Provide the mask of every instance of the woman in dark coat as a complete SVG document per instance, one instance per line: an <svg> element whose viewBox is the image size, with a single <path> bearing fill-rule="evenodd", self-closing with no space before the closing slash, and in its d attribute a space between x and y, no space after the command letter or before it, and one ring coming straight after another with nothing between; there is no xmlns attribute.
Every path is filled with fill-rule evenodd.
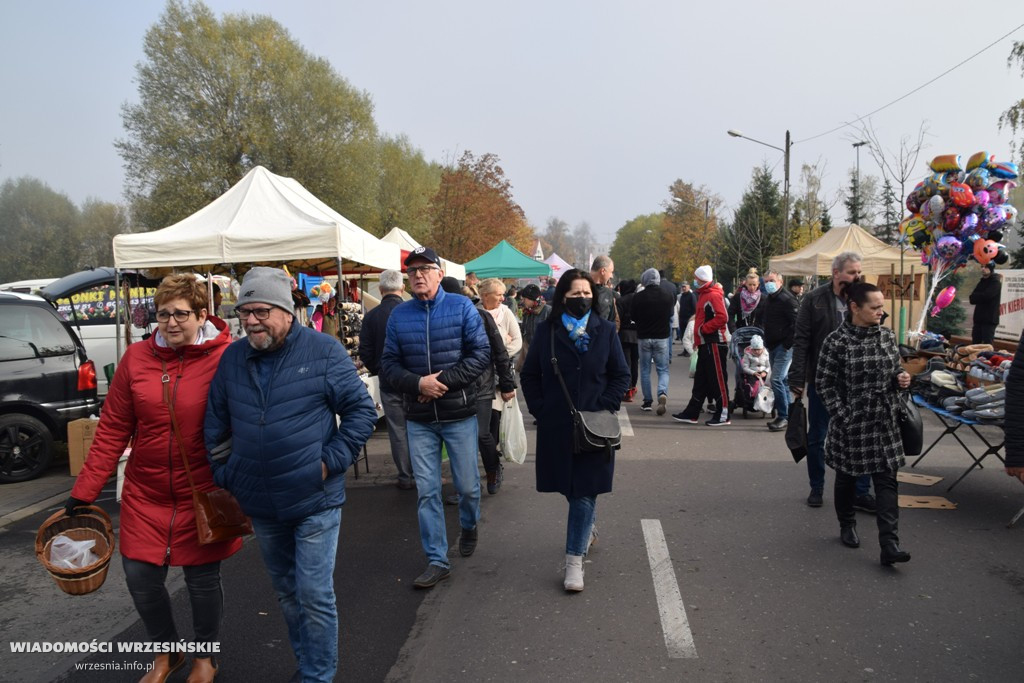
<svg viewBox="0 0 1024 683"><path fill-rule="evenodd" d="M861 475L870 474L874 482L877 500L877 521L882 565L910 561L910 554L899 548L897 470L906 462L897 416L898 391L909 387L911 376L902 369L895 334L889 329L881 326L885 305L884 296L876 286L856 281L847 288L849 307L847 319L825 339L818 362L815 384L830 417L825 446L825 462L836 471L834 496L841 541L849 547L859 547L854 508L856 479Z"/></svg>
<svg viewBox="0 0 1024 683"><path fill-rule="evenodd" d="M614 469L614 454L575 453L570 409L552 364L552 342L559 369L575 406L579 411L618 410L622 396L629 386L630 376L614 324L590 313L593 302L594 283L587 273L572 268L562 275L557 284L550 317L538 326L521 374L521 386L529 411L537 420L536 474L538 491L562 493L569 501L564 588L569 591L583 591L583 559L596 536L594 521L597 494L611 492Z"/></svg>

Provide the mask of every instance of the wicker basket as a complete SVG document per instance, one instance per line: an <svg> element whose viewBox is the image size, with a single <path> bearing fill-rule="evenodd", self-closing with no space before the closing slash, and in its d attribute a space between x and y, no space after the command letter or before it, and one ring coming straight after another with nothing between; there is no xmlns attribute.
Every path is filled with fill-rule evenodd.
<svg viewBox="0 0 1024 683"><path fill-rule="evenodd" d="M91 505L79 507L88 511L69 518L62 509L56 512L42 524L37 533L35 544L35 551L38 560L64 592L73 595L83 595L97 590L105 580L115 545L115 540L111 521L105 510L96 506ZM79 569L57 567L49 561L51 543L59 535L64 535L76 541L95 540L93 551L100 559L96 562Z"/></svg>

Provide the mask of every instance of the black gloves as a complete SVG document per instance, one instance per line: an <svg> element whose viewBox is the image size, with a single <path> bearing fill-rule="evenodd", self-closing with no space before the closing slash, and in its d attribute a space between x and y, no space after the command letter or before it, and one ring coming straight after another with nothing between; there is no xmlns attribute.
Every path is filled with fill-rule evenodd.
<svg viewBox="0 0 1024 683"><path fill-rule="evenodd" d="M74 516L77 512L76 508L89 505L92 503L69 496L65 506L65 514L69 516Z"/></svg>

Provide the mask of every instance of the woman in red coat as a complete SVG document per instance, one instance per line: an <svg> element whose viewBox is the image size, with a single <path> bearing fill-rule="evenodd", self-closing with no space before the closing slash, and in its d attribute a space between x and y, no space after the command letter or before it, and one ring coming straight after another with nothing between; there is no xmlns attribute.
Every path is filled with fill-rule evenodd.
<svg viewBox="0 0 1024 683"><path fill-rule="evenodd" d="M203 490L215 490L203 440L203 425L209 385L221 356L230 342L229 330L222 320L208 317L207 289L191 275L172 275L162 281L155 294L158 330L150 339L129 346L115 374L88 457L68 500L67 511L96 500L129 442L133 449L126 465L120 520L120 547L128 589L152 642L171 643L179 640L165 583L168 566L182 566L192 605L195 643L217 643L223 608L219 563L241 548L241 539L209 545L199 545L190 487L180 447L175 439L164 391L165 378L196 488ZM154 666L141 680L147 682L162 681L186 662L183 652L156 655ZM214 680L217 663L209 656L196 658L188 682Z"/></svg>

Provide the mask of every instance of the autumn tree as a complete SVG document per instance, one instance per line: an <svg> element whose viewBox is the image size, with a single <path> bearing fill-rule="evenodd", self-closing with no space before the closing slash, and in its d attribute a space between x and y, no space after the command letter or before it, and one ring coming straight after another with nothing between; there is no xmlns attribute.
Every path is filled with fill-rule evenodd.
<svg viewBox="0 0 1024 683"><path fill-rule="evenodd" d="M718 222L717 213L725 202L703 185L699 187L677 178L669 187L670 199L665 205L665 232L659 246L659 263L651 266L669 269L676 277L687 278L700 265L711 263L718 247L716 243Z"/></svg>
<svg viewBox="0 0 1024 683"><path fill-rule="evenodd" d="M666 218L664 213L654 213L635 217L623 225L616 233L609 255L615 264L616 279L620 281L626 279L639 279L644 269L658 266L661 261L661 243L666 227Z"/></svg>
<svg viewBox="0 0 1024 683"><path fill-rule="evenodd" d="M272 17L229 13L219 20L204 3L170 0L158 22L147 31L143 47L145 59L137 65L139 103L123 105L122 116L127 136L115 143L126 167L126 191L138 223L152 229L175 223L218 197L256 165L263 165L276 174L292 177L332 207L358 224L372 223L377 210L377 135L370 97L347 83L324 59L311 56Z"/></svg>
<svg viewBox="0 0 1024 683"><path fill-rule="evenodd" d="M513 199L511 182L507 179L496 155L488 152L478 157L466 150L455 166L442 170L438 191L430 201L429 213L433 227L429 243L446 258L459 262L467 261L483 254L504 238L520 250L528 253L533 247L534 234L527 222L523 210Z"/></svg>
<svg viewBox="0 0 1024 683"><path fill-rule="evenodd" d="M569 223L557 217L550 217L548 221L544 232L541 236L542 244L545 248L545 252L549 255L553 253L558 255L568 263L573 263L577 260L576 252L569 229Z"/></svg>
<svg viewBox="0 0 1024 683"><path fill-rule="evenodd" d="M799 181L793 190L794 201L790 224L788 246L791 252L803 247L818 239L824 232L822 220L829 207L829 203L822 191L824 172L824 164L820 161L813 164L802 164Z"/></svg>
<svg viewBox="0 0 1024 683"><path fill-rule="evenodd" d="M4 182L0 189L0 242L7 246L4 258L0 260L0 281L5 281L51 277L61 277L77 269L76 255L80 248L78 232L78 209L66 195L55 191L37 178L24 177Z"/></svg>

